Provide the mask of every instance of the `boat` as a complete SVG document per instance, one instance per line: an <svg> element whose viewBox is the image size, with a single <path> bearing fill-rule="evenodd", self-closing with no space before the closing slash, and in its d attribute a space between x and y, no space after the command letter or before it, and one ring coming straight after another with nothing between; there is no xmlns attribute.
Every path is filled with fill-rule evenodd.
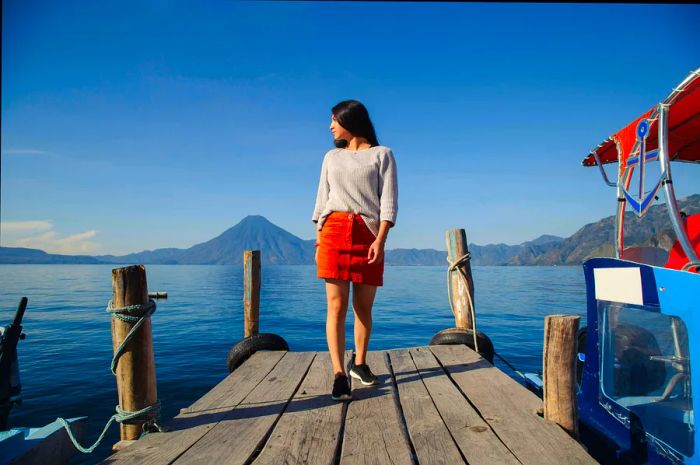
<svg viewBox="0 0 700 465"><path fill-rule="evenodd" d="M0 328L0 465L8 464L15 465L52 463L56 464L65 463L77 452L66 432L62 422L58 419L42 427L9 427L9 414L12 407L21 405L22 401L17 352L18 341L25 339L25 335L22 331L22 323L28 300L24 296L20 301L12 323ZM78 417L64 420L71 426L76 437L80 440L83 436L87 417Z"/></svg>
<svg viewBox="0 0 700 465"><path fill-rule="evenodd" d="M700 311L700 212L690 215L680 211L674 188L671 167L680 168L683 163L700 163L700 72L700 67L690 73L667 97L595 147L582 161L583 166L598 167L605 183L615 189L617 203L614 240L614 257L590 258L583 263L587 300L587 326L579 329L576 380L580 440L597 460L605 464L700 464L700 431L694 427L694 412L700 396L693 397L693 390L700 390L700 319L694 318ZM654 247L625 246L625 212L643 218L649 208L662 194L676 240L670 251ZM525 381L532 390L541 390L541 380L529 373ZM612 182L604 165L617 163L617 178ZM659 174L650 175L656 164Z"/></svg>

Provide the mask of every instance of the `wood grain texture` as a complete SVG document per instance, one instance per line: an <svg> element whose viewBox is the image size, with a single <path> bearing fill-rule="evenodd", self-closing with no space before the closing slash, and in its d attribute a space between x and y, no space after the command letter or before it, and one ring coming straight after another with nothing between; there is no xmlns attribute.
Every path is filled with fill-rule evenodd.
<svg viewBox="0 0 700 465"><path fill-rule="evenodd" d="M418 462L422 465L437 464L460 464L465 463L457 447L431 399L429 394L413 362L408 350L393 350L388 352L398 388L400 400L409 435L416 452Z"/></svg>
<svg viewBox="0 0 700 465"><path fill-rule="evenodd" d="M341 465L399 465L412 463L410 447L402 431L401 418L396 406L397 394L394 387L386 352L376 352L372 351L367 354L366 362L379 379L379 386L365 386L353 379L353 400L348 406L345 422L341 461Z"/></svg>
<svg viewBox="0 0 700 465"><path fill-rule="evenodd" d="M179 465L188 464L211 465L240 465L248 462L258 448L262 446L280 416L287 406L305 376L316 354L307 352L300 353L288 352L275 367L236 408L225 414L223 418L203 437L174 462Z"/></svg>
<svg viewBox="0 0 700 465"><path fill-rule="evenodd" d="M244 253L244 338L259 333L259 311L260 299L261 277L261 259L259 250L246 250Z"/></svg>
<svg viewBox="0 0 700 465"><path fill-rule="evenodd" d="M475 352L463 345L453 346L430 346L431 350L480 415L489 425L499 438L518 459L523 465L549 465L592 464L596 463L575 440L557 425L537 415L541 402L536 396L482 358Z"/></svg>
<svg viewBox="0 0 700 465"><path fill-rule="evenodd" d="M26 465L49 464L63 464L68 462L78 452L64 428L60 429L40 440L33 441L34 443L32 447L21 455L7 462L2 463L6 465ZM77 440L82 443L85 442L85 434L87 417L84 417L71 423L71 429Z"/></svg>
<svg viewBox="0 0 700 465"><path fill-rule="evenodd" d="M234 407L239 404L258 383L270 372L286 353L285 351L261 351L255 353L247 360L202 397L197 400L190 406L181 410L181 414L224 409Z"/></svg>
<svg viewBox="0 0 700 465"><path fill-rule="evenodd" d="M172 432L148 435L102 463L111 464L168 465L259 464L317 464L322 465L419 464L524 465L595 464L594 460L561 428L535 414L541 403L539 399L465 346L432 346L381 352L369 352L367 360L382 383L377 387L364 387L355 380L352 402L337 403L330 399L333 376L329 353L258 352L208 393L176 417L170 425ZM345 355L346 365L352 355L348 350Z"/></svg>
<svg viewBox="0 0 700 465"><path fill-rule="evenodd" d="M459 328L473 329L473 325L469 301L474 302L474 287L470 261L468 261L461 266L466 276L467 283L466 287L464 281L460 274L459 270L455 270L450 276L451 282L453 309L455 318L455 326ZM446 242L448 257L451 263L455 263L461 257L469 253L465 230L463 229L446 230Z"/></svg>
<svg viewBox="0 0 700 465"><path fill-rule="evenodd" d="M340 439L340 433L345 410L347 403L334 401L331 397L334 376L330 358L324 353L315 358L303 382L277 424L260 454L254 462L255 465L281 464L333 464Z"/></svg>
<svg viewBox="0 0 700 465"><path fill-rule="evenodd" d="M126 411L134 412L153 404L157 401L157 391L155 365L153 350L151 318L146 318L136 332L120 357L116 369L116 376L119 406ZM115 308L147 304L149 300L145 267L140 265L112 269L112 306ZM111 327L113 346L114 352L135 324L134 323L111 318ZM122 441L138 439L142 432L142 424L130 425L120 424L120 437Z"/></svg>
<svg viewBox="0 0 700 465"><path fill-rule="evenodd" d="M520 463L473 407L446 374L429 348L416 348L409 351L428 391L442 418L464 456L470 465L519 465Z"/></svg>
<svg viewBox="0 0 700 465"><path fill-rule="evenodd" d="M169 432L149 435L101 462L103 464L166 465L171 463L205 435L241 402L273 369L283 356L284 352L271 351L255 353L245 362L207 394L179 414L167 425Z"/></svg>
<svg viewBox="0 0 700 465"><path fill-rule="evenodd" d="M550 315L545 318L543 361L543 390L544 418L558 424L574 438L578 438L578 418L576 388L576 374L577 336L580 317L571 315Z"/></svg>

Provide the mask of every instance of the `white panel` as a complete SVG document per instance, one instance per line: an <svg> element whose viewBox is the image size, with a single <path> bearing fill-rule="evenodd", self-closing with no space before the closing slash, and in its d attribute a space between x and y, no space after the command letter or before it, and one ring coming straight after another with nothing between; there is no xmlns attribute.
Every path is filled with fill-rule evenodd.
<svg viewBox="0 0 700 465"><path fill-rule="evenodd" d="M642 305L643 303L642 285L640 268L636 267L628 267L624 268L594 268L595 294L596 299L622 303Z"/></svg>

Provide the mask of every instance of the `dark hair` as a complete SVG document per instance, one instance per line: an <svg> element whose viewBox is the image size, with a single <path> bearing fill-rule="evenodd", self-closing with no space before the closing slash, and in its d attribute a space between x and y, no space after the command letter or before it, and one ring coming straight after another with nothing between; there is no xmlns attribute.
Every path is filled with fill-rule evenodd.
<svg viewBox="0 0 700 465"><path fill-rule="evenodd" d="M364 138L369 142L372 147L379 145L376 135L374 127L370 119L369 114L366 108L361 102L354 100L345 100L335 105L332 109L332 113L335 117L337 122L354 136ZM335 140L335 146L341 148L347 146L348 141L340 140Z"/></svg>

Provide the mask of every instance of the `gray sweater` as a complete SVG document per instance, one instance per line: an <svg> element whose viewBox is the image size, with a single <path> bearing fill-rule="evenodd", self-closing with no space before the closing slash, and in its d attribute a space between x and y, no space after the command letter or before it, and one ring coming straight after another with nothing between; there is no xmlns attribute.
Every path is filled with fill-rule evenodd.
<svg viewBox="0 0 700 465"><path fill-rule="evenodd" d="M317 229L321 230L325 219L334 211L359 213L372 233L377 237L380 222L385 220L395 224L398 208L398 189L396 163L391 149L383 146L377 146L362 150L332 149L324 156L316 202L312 220L317 223Z"/></svg>

